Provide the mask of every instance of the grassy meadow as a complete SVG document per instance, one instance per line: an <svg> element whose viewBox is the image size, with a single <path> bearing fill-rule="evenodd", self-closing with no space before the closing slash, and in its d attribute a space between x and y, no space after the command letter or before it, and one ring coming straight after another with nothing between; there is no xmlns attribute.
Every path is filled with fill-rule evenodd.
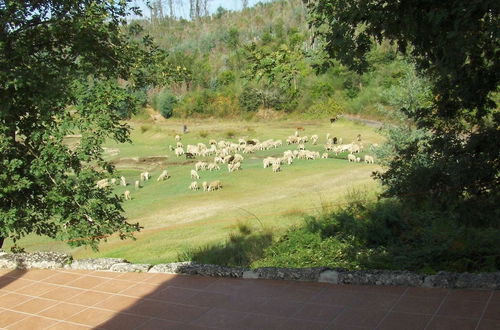
<svg viewBox="0 0 500 330"><path fill-rule="evenodd" d="M102 257L122 257L132 262L157 263L177 261L179 255L189 249L224 242L240 223L267 229L276 233L283 232L292 225L300 223L306 214L317 214L342 201L346 193L355 189L366 190L377 190L377 184L369 175L380 166L347 162L345 153L336 157L331 153L329 159L305 160L295 160L292 165L283 165L281 173L273 173L271 168L263 169L262 159L268 156L278 156L288 149L295 150L298 145L284 145L280 148L243 155L245 159L242 164L243 170L229 173L225 164L221 165L221 171L200 171L200 185L202 181L221 180L224 186L222 190L212 192L192 191L187 188L191 182L190 171L198 160L213 161L213 157L188 160L183 156L177 158L168 145L175 145L175 135L181 133L183 123L188 126L189 132L181 137L184 145L202 142L207 145L210 139L222 139L237 142L238 138L283 139L293 134L297 127L302 127L301 135L319 134L319 145L306 144L306 149L323 152L326 134L343 138L343 143L350 143L360 133L366 152L371 143L381 143L383 139L374 128L344 119L338 121L332 125L327 121L300 121L290 120L268 121L190 120L172 119L153 123L150 119L136 119L130 122L133 129L130 144L106 144L106 158L116 165L116 177L125 176L128 187L115 186L115 194L122 194L126 190L131 190L132 200L123 202L123 207L130 222L138 222L145 228L135 235L137 240L120 240L114 236L101 244L99 253L85 248L72 248L62 242L57 242L48 238L31 235L21 240L19 245L28 250L51 250L71 252L75 258ZM144 183L139 190L134 189L134 181L139 179L139 174L147 169L152 175L152 179ZM164 169L168 170L170 178L159 183L155 180ZM150 156L167 156L167 160L162 163L147 161ZM11 242L6 242L6 249L10 248Z"/></svg>

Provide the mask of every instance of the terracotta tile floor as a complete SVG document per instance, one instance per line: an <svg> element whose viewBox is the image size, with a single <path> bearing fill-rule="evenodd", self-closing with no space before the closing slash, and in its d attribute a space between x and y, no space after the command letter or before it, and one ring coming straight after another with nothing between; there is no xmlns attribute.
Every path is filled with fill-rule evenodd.
<svg viewBox="0 0 500 330"><path fill-rule="evenodd" d="M209 278L162 274L115 273L95 271L39 270L22 271L0 270L0 328L5 329L152 329L369 329L448 329L452 330L469 329L500 329L500 295L498 291L486 290L456 290L391 287L347 286L301 282Z"/></svg>

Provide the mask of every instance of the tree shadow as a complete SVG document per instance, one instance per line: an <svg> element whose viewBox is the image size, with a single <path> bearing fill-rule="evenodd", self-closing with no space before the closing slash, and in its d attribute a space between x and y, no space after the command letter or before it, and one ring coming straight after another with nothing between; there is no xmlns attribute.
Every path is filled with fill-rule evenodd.
<svg viewBox="0 0 500 330"><path fill-rule="evenodd" d="M14 269L9 272L0 276L0 289L4 287L17 280L26 274L27 271L24 269Z"/></svg>

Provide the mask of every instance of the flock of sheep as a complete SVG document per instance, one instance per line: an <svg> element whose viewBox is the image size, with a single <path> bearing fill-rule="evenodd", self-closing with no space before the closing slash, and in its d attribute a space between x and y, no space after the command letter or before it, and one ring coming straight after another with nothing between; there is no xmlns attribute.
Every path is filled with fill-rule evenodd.
<svg viewBox="0 0 500 330"><path fill-rule="evenodd" d="M244 158L239 152L243 154L250 154L259 151L274 149L283 146L282 140L269 139L262 142L257 139L246 140L240 138L237 143L221 140L209 140L209 146L199 142L195 145L188 144L185 148L181 141L181 136L175 135L176 147L169 146L170 150L178 157L184 156L193 159L197 157L214 157L212 162L199 161L194 164L194 169L190 170L191 179L200 180L199 171L220 171L222 165L226 165L229 173L241 170ZM328 151L338 154L344 152L349 152L346 159L350 162L361 162L361 158L355 155L363 150L360 134L356 141L346 144L342 144L342 138L333 137L329 134L326 135L325 152L321 154L316 151L307 150L305 146L309 142L313 145L318 145L319 135L305 136L300 136L297 130L294 135L288 136L286 140L287 145L297 144L297 149L284 151L282 156L263 158L263 168L271 168L273 172L281 172L283 164L292 165L295 159L301 159L312 160L329 157ZM196 181L192 181L188 188L192 190L198 190L202 188L204 192L209 192L222 189L223 185L220 180L209 182L205 181L200 184ZM97 187L104 188L118 184L117 178L97 180ZM141 187L141 183L151 179L151 174L146 171L140 174L139 180L135 181L134 186L136 190ZM167 169L158 176L157 181L163 181L170 178ZM374 164L374 156L364 155L364 162ZM131 190L125 190L124 195L124 200L131 200ZM119 184L126 187L127 183L125 177L121 176ZM369 149L379 146L373 143Z"/></svg>

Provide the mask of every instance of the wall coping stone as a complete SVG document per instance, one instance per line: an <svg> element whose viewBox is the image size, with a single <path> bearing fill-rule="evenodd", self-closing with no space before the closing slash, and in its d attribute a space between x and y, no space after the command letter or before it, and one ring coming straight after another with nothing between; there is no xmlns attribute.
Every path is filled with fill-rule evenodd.
<svg viewBox="0 0 500 330"><path fill-rule="evenodd" d="M47 269L64 269L97 270L120 272L141 272L177 274L254 279L290 280L340 284L402 286L436 288L475 288L500 290L500 272L482 273L457 273L441 271L433 275L421 274L408 271L386 270L349 270L341 268L316 267L312 268L284 268L268 267L252 269L241 267L230 267L192 262L179 262L153 265L149 264L135 264L121 258L74 259L68 254L56 252L6 253L0 250L0 268L15 269L30 269L34 268Z"/></svg>

